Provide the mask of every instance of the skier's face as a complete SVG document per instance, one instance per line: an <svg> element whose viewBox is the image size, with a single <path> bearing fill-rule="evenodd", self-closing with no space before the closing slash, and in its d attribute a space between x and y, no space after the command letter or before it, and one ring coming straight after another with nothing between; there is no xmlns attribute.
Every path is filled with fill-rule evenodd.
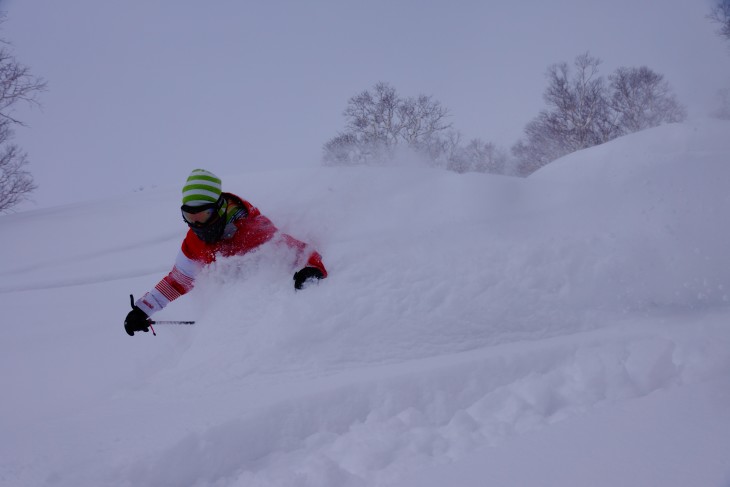
<svg viewBox="0 0 730 487"><path fill-rule="evenodd" d="M201 240L207 243L211 244L219 241L224 233L226 220L222 217L217 217L209 224L203 227L190 227L194 234Z"/></svg>
<svg viewBox="0 0 730 487"><path fill-rule="evenodd" d="M185 222L192 228L202 228L214 222L216 218L221 215L224 202L224 198L221 196L217 201L201 205L193 206L183 205L181 208L182 216Z"/></svg>
<svg viewBox="0 0 730 487"><path fill-rule="evenodd" d="M212 220L216 212L216 208L212 207L204 209L201 211L197 211L193 213L188 211L183 207L182 212L183 218L187 224L193 227L199 227L204 226Z"/></svg>
<svg viewBox="0 0 730 487"><path fill-rule="evenodd" d="M183 205L181 209L184 220L195 234L202 240L208 243L216 242L222 235L225 224L225 211L223 210L224 200L222 196L217 202L193 207Z"/></svg>

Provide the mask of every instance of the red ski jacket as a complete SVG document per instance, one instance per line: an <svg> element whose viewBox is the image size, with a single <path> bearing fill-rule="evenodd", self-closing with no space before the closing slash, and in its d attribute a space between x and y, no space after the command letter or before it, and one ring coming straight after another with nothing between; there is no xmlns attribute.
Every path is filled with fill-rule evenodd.
<svg viewBox="0 0 730 487"><path fill-rule="evenodd" d="M321 259L321 255L305 243L279 231L269 219L250 203L230 193L222 193L227 200L229 221L220 240L214 243L206 243L189 230L183 242L172 270L157 285L138 300L135 304L150 316L193 288L195 279L205 266L215 261L218 256L225 257L245 254L270 241L282 243L295 251L296 257L294 270L303 267L315 267L327 278L327 271Z"/></svg>

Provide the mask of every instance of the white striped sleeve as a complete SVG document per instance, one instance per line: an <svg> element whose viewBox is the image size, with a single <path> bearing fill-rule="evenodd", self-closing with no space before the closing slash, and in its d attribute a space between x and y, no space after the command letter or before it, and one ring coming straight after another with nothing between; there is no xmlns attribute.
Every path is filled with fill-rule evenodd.
<svg viewBox="0 0 730 487"><path fill-rule="evenodd" d="M166 276L151 290L144 295L135 304L149 316L165 308L168 304L193 288L195 279L204 266L201 263L188 258L182 251L179 251L175 264L170 273Z"/></svg>

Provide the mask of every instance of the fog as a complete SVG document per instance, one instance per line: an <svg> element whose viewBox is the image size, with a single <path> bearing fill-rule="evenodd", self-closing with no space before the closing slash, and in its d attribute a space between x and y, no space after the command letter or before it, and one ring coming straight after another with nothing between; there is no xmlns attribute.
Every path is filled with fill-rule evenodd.
<svg viewBox="0 0 730 487"><path fill-rule="evenodd" d="M17 114L28 126L17 129L16 141L28 154L38 189L20 210L78 201L158 186L201 165L224 175L242 171L319 165L322 145L345 127L342 113L348 98L385 80L405 96L428 94L450 109L453 126L467 139L478 137L507 149L519 138L526 123L543 107L544 73L553 62L570 62L586 50L603 61L601 74L607 75L619 66L647 66L664 76L692 117L704 117L711 109L718 88L730 85L730 48L707 18L710 0L584 1L401 1L341 2L330 0L303 2L173 2L20 1L6 0L0 4L7 16L1 35L13 43L16 57L48 82L48 91L41 95L42 108L19 107Z"/></svg>

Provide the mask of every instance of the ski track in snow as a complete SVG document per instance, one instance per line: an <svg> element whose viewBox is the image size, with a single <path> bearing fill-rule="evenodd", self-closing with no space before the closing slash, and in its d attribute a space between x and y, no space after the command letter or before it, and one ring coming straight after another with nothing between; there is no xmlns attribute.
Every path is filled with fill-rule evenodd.
<svg viewBox="0 0 730 487"><path fill-rule="evenodd" d="M93 272L93 276L74 277L49 279L40 279L34 282L29 282L24 284L0 285L0 293L12 293L24 291L43 290L73 286L79 286L95 284L146 276L156 276L169 271L169 266L159 266L152 269L147 268L122 272L117 271L106 273Z"/></svg>

